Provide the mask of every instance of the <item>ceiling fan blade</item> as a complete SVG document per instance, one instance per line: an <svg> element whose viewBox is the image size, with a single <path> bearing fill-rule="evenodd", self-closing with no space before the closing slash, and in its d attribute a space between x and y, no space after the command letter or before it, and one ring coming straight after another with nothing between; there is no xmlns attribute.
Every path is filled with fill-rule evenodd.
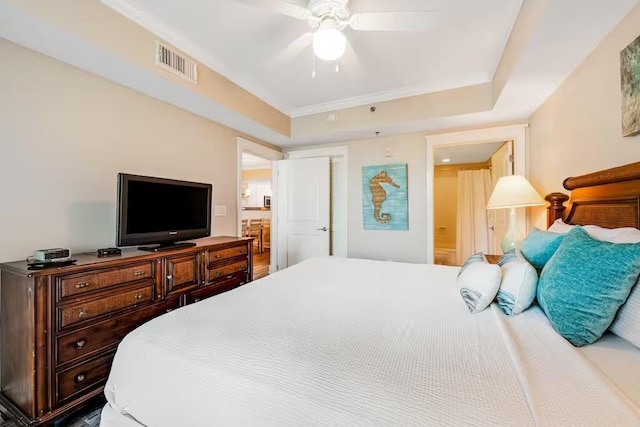
<svg viewBox="0 0 640 427"><path fill-rule="evenodd" d="M426 31L432 29L435 25L438 12L434 11L404 11L400 12L384 12L356 13L351 16L349 24L354 30L363 31Z"/></svg>
<svg viewBox="0 0 640 427"><path fill-rule="evenodd" d="M274 62L278 63L293 60L299 56L304 50L311 46L313 38L313 32L308 32L301 35L295 40L292 42L281 52L274 58Z"/></svg>
<svg viewBox="0 0 640 427"><path fill-rule="evenodd" d="M307 8L281 0L235 0L238 2L254 7L267 10L272 12L277 13L299 19L306 20L310 16L310 12Z"/></svg>
<svg viewBox="0 0 640 427"><path fill-rule="evenodd" d="M352 44L348 38L347 41L346 50L344 56L340 60L341 66L345 73L346 73L350 80L354 81L362 78L364 74L364 70L359 58Z"/></svg>

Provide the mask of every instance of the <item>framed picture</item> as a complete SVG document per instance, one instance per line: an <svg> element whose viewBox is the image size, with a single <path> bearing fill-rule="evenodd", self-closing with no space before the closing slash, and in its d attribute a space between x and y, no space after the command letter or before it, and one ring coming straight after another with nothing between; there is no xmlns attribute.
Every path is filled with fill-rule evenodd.
<svg viewBox="0 0 640 427"><path fill-rule="evenodd" d="M270 208L271 198L271 196L263 196L263 206L267 208Z"/></svg>
<svg viewBox="0 0 640 427"><path fill-rule="evenodd" d="M640 35L624 49L620 55L621 80L622 102L622 126L623 136L632 136L640 134Z"/></svg>
<svg viewBox="0 0 640 427"><path fill-rule="evenodd" d="M365 230L408 230L408 198L407 163L397 164L366 166L362 168L363 225Z"/></svg>

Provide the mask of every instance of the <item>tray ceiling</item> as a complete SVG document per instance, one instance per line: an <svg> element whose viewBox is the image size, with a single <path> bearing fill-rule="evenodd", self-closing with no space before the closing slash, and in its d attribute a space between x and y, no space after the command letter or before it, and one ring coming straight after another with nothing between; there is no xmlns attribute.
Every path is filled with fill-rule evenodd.
<svg viewBox="0 0 640 427"><path fill-rule="evenodd" d="M523 0L399 0L391 2L384 0L350 0L349 10L360 12L434 10L433 28L424 32L357 32L348 28L344 30L349 42L345 56L339 61L340 71L335 73L335 63L315 59L316 78L312 78L313 60L311 45L311 29L307 22L264 11L233 0L104 0L108 4L159 35L213 69L287 114L296 116L311 112L326 111L338 106L345 107L482 83L491 80L505 46ZM289 1L306 7L306 1Z"/></svg>

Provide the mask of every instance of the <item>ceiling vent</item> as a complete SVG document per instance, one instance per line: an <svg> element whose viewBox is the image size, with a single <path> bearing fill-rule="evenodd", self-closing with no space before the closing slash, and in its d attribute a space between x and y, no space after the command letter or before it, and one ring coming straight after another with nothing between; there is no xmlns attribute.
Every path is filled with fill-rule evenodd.
<svg viewBox="0 0 640 427"><path fill-rule="evenodd" d="M156 65L190 81L196 84L197 80L197 63L196 63L185 56L168 47L160 42L156 40Z"/></svg>

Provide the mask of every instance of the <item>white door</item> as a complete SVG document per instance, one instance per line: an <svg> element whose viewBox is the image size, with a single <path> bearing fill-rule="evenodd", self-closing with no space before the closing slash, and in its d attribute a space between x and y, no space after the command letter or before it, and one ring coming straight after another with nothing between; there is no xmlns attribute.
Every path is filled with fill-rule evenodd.
<svg viewBox="0 0 640 427"><path fill-rule="evenodd" d="M494 189L499 178L503 176L513 175L513 141L509 141L504 144L491 156L492 176L492 180ZM492 239L493 243L492 254L501 254L502 250L501 246L502 240L508 228L509 218L509 209L488 210L490 217L490 230L492 230Z"/></svg>
<svg viewBox="0 0 640 427"><path fill-rule="evenodd" d="M330 245L330 164L328 156L311 158L283 160L277 162L278 174L278 201L277 205L278 221L278 270L288 267L311 257L329 255Z"/></svg>

